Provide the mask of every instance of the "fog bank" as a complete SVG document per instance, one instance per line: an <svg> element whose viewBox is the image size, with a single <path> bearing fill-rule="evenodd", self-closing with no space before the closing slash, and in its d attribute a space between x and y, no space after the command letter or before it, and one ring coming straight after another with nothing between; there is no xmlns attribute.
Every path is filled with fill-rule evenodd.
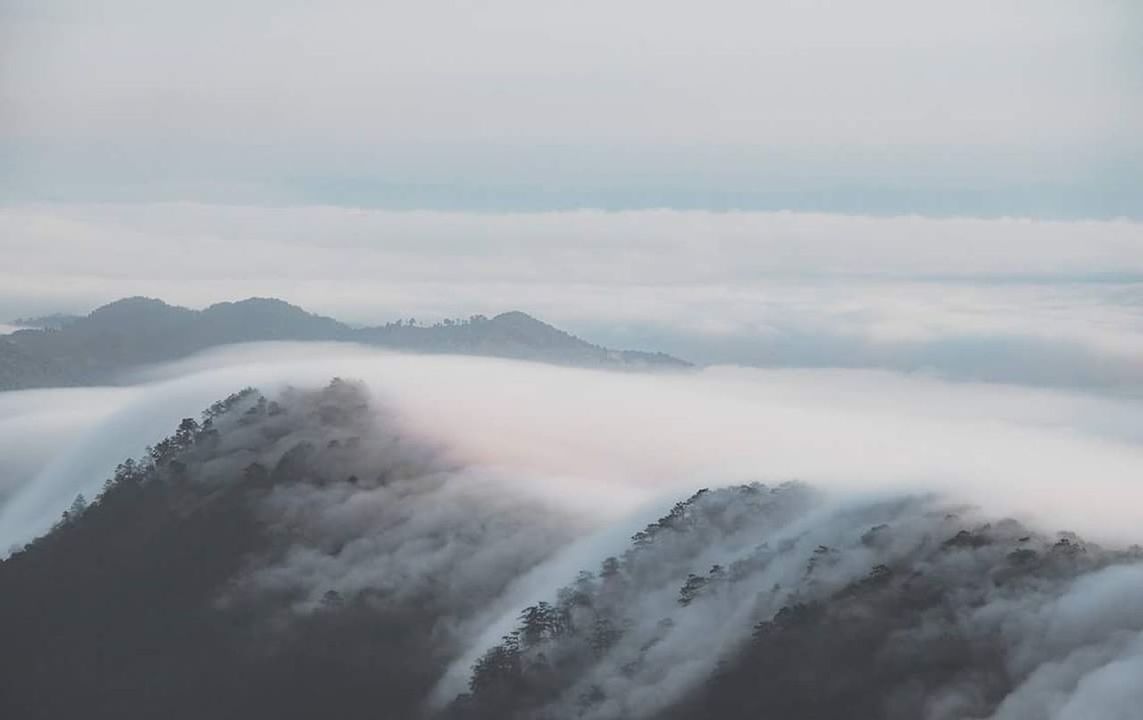
<svg viewBox="0 0 1143 720"><path fill-rule="evenodd" d="M559 500L573 508L617 518L654 501L694 489L750 480L778 482L797 478L835 494L934 491L996 513L1063 527L1100 539L1137 541L1143 465L1143 409L1138 402L1055 391L964 383L870 371L715 368L680 374L631 374L581 370L482 358L417 357L341 345L261 344L220 349L140 375L145 385L96 391L76 389L10 397L35 399L38 414L21 421L22 434L4 434L11 446L51 446L53 458L16 490L0 511L4 547L45 529L75 493L96 491L117 463L170 432L178 422L242 386L255 385L271 397L287 385L318 386L337 376L362 380L405 432L440 444L457 464L495 469L522 492ZM50 418L66 409L79 415L66 433Z"/></svg>

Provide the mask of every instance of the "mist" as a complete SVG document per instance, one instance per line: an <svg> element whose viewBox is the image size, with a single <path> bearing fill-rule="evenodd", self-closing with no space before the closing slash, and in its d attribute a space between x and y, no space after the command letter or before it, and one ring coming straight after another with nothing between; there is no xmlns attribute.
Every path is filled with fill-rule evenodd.
<svg viewBox="0 0 1143 720"><path fill-rule="evenodd" d="M1143 375L1136 358L1143 347L1139 309L1141 223L1124 220L1054 222L1021 218L882 217L784 212L717 212L681 209L491 213L423 210L412 212L322 206L266 207L184 203L18 206L0 208L0 231L9 238L0 270L0 319L58 312L85 314L100 304L137 293L192 307L251 295L277 297L352 324L375 325L414 315L421 323L518 309L603 345L661 350L699 364L741 364L768 367L872 368L908 372L927 371L953 379L1139 393ZM235 267L258 267L258 273L235 273ZM235 252L235 265L216 261Z"/></svg>
<svg viewBox="0 0 1143 720"><path fill-rule="evenodd" d="M0 507L0 545L17 547L48 530L77 492L93 498L121 460L139 455L185 418L243 387L256 386L262 395L257 408L218 417L223 444L189 452L186 472L204 487L225 487L246 466L305 468L306 483L275 487L257 506L258 517L281 549L247 558L241 573L214 599L223 608L281 608L266 618L279 628L324 610L330 598L377 593L384 608L416 601L439 609L426 648L447 660L426 705L442 712L464 697L472 670L518 623L522 607L592 591L635 620L599 658L568 671L560 698L545 711L558 718L582 712L574 698L599 697L584 717L656 717L701 692L717 665L753 648L743 631L793 603L820 603L860 583L870 567L925 566L931 582L963 588L961 631L982 644L1002 636L1012 684L996 699L993 686L949 685L923 705L925 719L943 720L994 707L996 720L1034 716L1068 718L1110 704L1107 718L1124 707L1123 668L1138 662L1138 616L1127 612L1097 621L1139 578L1112 549L1142 542L1143 406L1136 400L1058 390L951 381L930 375L835 369L763 369L728 366L654 373L588 370L486 358L398 354L346 344L263 343L226 347L136 372L128 386L10 393L4 398L17 431L4 434L8 494ZM981 572L1020 550L1058 557L1059 530L1084 537L1084 560L1012 595L977 586ZM714 489L689 501L703 531L664 531L649 549L632 556L628 540L698 488ZM621 557L629 588L620 596L591 580L574 592L561 587L607 557ZM680 581L713 566L733 569L729 585L713 574L685 606L677 602ZM964 527L983 539L959 561L942 550ZM1076 616L1043 645L1038 624L1064 608ZM578 658L554 638L521 652ZM286 410L246 427L249 415L268 401ZM933 631L917 621L917 653ZM892 533L874 542L868 533L883 526ZM903 707L923 707L902 695Z"/></svg>
<svg viewBox="0 0 1143 720"><path fill-rule="evenodd" d="M0 718L337 718L345 720L1138 720L1143 701L1143 93L1139 3L871 0L858 4L777 0L577 2L335 0L325 3L0 0L0 688Z"/></svg>
<svg viewBox="0 0 1143 720"><path fill-rule="evenodd" d="M4 546L21 540L29 527L45 528L68 496L97 489L118 462L160 438L183 417L194 416L211 401L250 384L272 395L288 385L315 386L336 376L363 380L406 431L441 444L461 464L500 468L514 478L520 492L557 497L570 505L596 511L603 495L613 516L694 487L756 479L775 481L798 479L835 492L937 491L1001 514L1015 514L1105 539L1138 541L1138 512L1124 498L1143 498L1137 481L1143 466L1143 408L1135 401L1056 391L959 382L874 371L749 369L724 366L684 373L647 375L573 369L481 358L425 357L387 353L351 346L268 344L226 348L145 372L146 385L99 390L65 389L16 395L7 402L35 401L36 413L17 418L22 434L3 436L14 447L52 447L51 463L26 477L3 508ZM52 420L69 410L66 432ZM35 498L45 498L42 515L25 509L42 505Z"/></svg>

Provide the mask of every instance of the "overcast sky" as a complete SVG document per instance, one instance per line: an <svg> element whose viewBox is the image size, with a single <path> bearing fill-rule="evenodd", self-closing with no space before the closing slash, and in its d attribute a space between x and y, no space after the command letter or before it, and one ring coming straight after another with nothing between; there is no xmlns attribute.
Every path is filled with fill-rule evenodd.
<svg viewBox="0 0 1143 720"><path fill-rule="evenodd" d="M351 322L372 323L413 316L425 320L522 309L601 343L666 350L697 361L935 369L985 380L1143 384L1143 168L1143 6L1132 0L1007 0L820 2L803 0L386 2L0 0L0 321L50 311L81 312L126 295L143 294L194 307L255 295L276 296Z"/></svg>
<svg viewBox="0 0 1143 720"><path fill-rule="evenodd" d="M818 2L799 0L717 0L703 4L670 0L490 0L486 2L341 0L317 3L217 0L175 3L138 0L0 0L0 196L8 203L34 201L151 200L486 209L617 208L655 207L789 209L850 212L1099 217L1141 215L1143 159L1143 12L1133 0L1009 0Z"/></svg>

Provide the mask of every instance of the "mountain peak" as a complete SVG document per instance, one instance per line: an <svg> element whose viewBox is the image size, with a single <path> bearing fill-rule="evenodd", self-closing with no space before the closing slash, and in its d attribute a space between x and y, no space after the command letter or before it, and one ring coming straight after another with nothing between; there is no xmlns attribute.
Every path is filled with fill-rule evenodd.
<svg viewBox="0 0 1143 720"><path fill-rule="evenodd" d="M522 311L516 310L512 310L497 315L491 318L491 322L503 324L509 324L517 326L540 326L549 328L553 327Z"/></svg>
<svg viewBox="0 0 1143 720"><path fill-rule="evenodd" d="M234 301L225 301L213 304L205 308L203 312L208 312L232 309L276 309L294 311L307 314L303 309L286 301L277 298L265 297L250 297L245 299Z"/></svg>
<svg viewBox="0 0 1143 720"><path fill-rule="evenodd" d="M159 299L141 296L134 296L114 301L98 308L90 313L87 319L91 321L115 322L130 321L136 318L154 318L177 314L182 315L192 313L189 309L171 305Z"/></svg>
<svg viewBox="0 0 1143 720"><path fill-rule="evenodd" d="M172 305L154 298L135 296L106 304L85 317L53 330L25 330L6 337L12 345L0 360L0 389L106 381L124 369L138 365L172 360L212 346L243 342L270 341L348 341L392 347L410 351L498 356L574 365L636 368L649 367L686 367L687 363L664 355L609 349L585 341L516 309L488 319L478 315L470 322L429 327L392 324L379 327L354 329L331 318L314 314L278 298L252 297L237 301L216 303L200 311Z"/></svg>
<svg viewBox="0 0 1143 720"><path fill-rule="evenodd" d="M113 301L99 307L92 311L91 315L143 308L171 308L175 307L159 299L145 296L132 296Z"/></svg>

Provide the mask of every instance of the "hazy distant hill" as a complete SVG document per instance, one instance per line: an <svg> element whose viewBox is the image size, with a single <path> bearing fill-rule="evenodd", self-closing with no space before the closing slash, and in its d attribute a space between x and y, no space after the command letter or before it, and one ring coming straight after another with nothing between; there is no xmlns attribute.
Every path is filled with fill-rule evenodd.
<svg viewBox="0 0 1143 720"><path fill-rule="evenodd" d="M81 316L59 313L54 313L47 315L14 319L10 324L20 328L43 329L59 329L68 325L81 318Z"/></svg>
<svg viewBox="0 0 1143 720"><path fill-rule="evenodd" d="M359 342L427 352L445 352L533 359L572 365L667 366L683 367L689 364L666 354L626 350L613 350L590 343L518 311L502 313L490 319L478 315L467 321L429 327L394 324L356 331L353 338Z"/></svg>
<svg viewBox="0 0 1143 720"><path fill-rule="evenodd" d="M51 384L46 370L40 362L22 350L18 345L0 337L0 389L12 389L22 387L33 387Z"/></svg>
<svg viewBox="0 0 1143 720"><path fill-rule="evenodd" d="M0 390L113 381L117 372L139 365L176 359L209 347L231 343L276 340L305 341L352 341L406 350L499 356L581 366L638 367L685 367L688 363L664 354L608 349L585 341L519 312L505 313L489 319L481 316L429 326L400 322L378 327L360 329L314 314L280 300L260 298L216 304L200 311L169 305L157 299L133 297L102 306L88 315L49 328L20 330L0 339Z"/></svg>

